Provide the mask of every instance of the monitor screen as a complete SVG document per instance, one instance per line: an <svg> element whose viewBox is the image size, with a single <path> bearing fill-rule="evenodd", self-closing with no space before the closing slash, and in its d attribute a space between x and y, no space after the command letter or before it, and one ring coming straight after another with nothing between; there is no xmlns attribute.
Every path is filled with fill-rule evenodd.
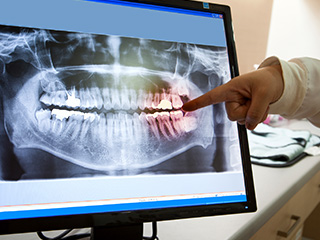
<svg viewBox="0 0 320 240"><path fill-rule="evenodd" d="M98 1L74 0L8 0L1 4L0 17L0 87L1 91L0 128L0 233L5 233L42 230L41 222L50 221L49 229L68 227L73 224L77 227L101 225L117 222L139 222L255 211L255 200L245 128L229 121L223 103L206 107L193 112L185 112L180 109L184 103L228 81L238 73L229 8L225 6L177 0L173 1L131 1L109 0ZM104 219L101 224L92 220L97 216ZM22 228L9 226L18 221Z"/></svg>

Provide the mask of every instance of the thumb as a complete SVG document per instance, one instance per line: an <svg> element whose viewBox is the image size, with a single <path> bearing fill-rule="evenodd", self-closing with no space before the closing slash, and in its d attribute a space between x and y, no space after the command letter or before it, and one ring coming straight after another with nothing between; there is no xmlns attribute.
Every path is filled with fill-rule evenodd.
<svg viewBox="0 0 320 240"><path fill-rule="evenodd" d="M226 94L227 90L226 84L225 84L215 88L201 96L186 103L182 106L182 109L185 111L193 111L206 106L210 105L215 104L226 101Z"/></svg>
<svg viewBox="0 0 320 240"><path fill-rule="evenodd" d="M253 96L251 102L250 106L247 113L245 123L247 129L252 130L261 122L263 121L265 117L268 112L269 108L269 101L265 100L262 100L258 98Z"/></svg>

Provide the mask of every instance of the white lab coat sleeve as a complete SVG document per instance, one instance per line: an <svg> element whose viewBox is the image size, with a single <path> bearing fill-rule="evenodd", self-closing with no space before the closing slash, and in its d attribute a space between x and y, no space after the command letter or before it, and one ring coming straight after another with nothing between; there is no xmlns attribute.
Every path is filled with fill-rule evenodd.
<svg viewBox="0 0 320 240"><path fill-rule="evenodd" d="M289 119L298 119L307 118L310 122L319 127L320 127L320 60L311 58L296 58L289 61L285 61L281 60L276 57L271 57L263 61L259 67L260 68L267 66L279 64L281 65L284 83L284 90L282 95L278 101L270 105L270 109L269 113L274 114L279 114Z"/></svg>

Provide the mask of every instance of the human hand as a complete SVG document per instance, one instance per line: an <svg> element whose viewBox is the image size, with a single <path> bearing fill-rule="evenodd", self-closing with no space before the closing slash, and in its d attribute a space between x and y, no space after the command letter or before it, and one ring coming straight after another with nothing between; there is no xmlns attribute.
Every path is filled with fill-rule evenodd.
<svg viewBox="0 0 320 240"><path fill-rule="evenodd" d="M225 102L225 104L228 116L231 121L237 121L240 125L245 125L247 129L252 130L261 122L265 120L268 114L269 109L269 105L277 101L281 96L283 92L284 86L281 69L280 65L275 65L271 66L267 66L257 70L234 78L225 84L215 88L201 96L184 104L181 108L185 111L192 111L212 104L216 104L221 102Z"/></svg>

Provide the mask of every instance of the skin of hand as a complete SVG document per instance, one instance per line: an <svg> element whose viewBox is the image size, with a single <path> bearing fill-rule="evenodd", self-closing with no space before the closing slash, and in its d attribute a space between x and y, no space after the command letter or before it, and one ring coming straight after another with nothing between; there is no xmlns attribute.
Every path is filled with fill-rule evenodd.
<svg viewBox="0 0 320 240"><path fill-rule="evenodd" d="M221 102L225 102L228 118L232 121L237 121L240 125L245 125L247 129L252 130L260 123L266 119L269 109L269 105L280 99L284 89L284 83L282 75L282 71L280 65L274 65L261 68L257 70L234 78L228 82L211 90L203 95L184 104L181 108L185 111L192 111L212 104L216 104Z"/></svg>

